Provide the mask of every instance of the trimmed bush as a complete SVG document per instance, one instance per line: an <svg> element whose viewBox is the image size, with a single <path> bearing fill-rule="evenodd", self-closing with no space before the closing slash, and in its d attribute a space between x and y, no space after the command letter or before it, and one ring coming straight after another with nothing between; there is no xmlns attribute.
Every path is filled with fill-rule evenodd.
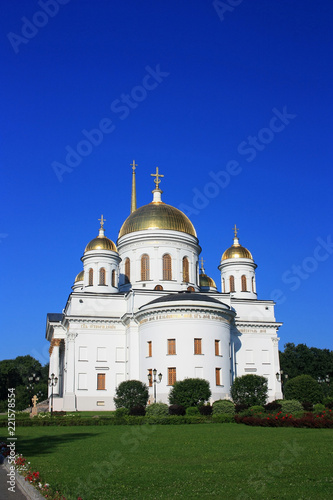
<svg viewBox="0 0 333 500"><path fill-rule="evenodd" d="M199 406L199 411L201 415L205 416L209 416L213 413L212 412L213 409L211 405L203 405Z"/></svg>
<svg viewBox="0 0 333 500"><path fill-rule="evenodd" d="M268 392L268 383L266 377L252 374L248 374L240 377L236 377L232 385L230 390L233 401L237 404L247 404L251 406L256 405L263 405L266 403Z"/></svg>
<svg viewBox="0 0 333 500"><path fill-rule="evenodd" d="M282 407L281 402L275 401L273 401L269 403L268 402L265 406L264 404L265 411L270 412L276 412L280 411Z"/></svg>
<svg viewBox="0 0 333 500"><path fill-rule="evenodd" d="M313 406L312 402L307 401L303 401L302 404L304 411L310 412L313 411Z"/></svg>
<svg viewBox="0 0 333 500"><path fill-rule="evenodd" d="M217 415L224 414L234 415L235 413L235 407L234 403L228 400L218 400L213 403L213 412L212 410L213 415Z"/></svg>
<svg viewBox="0 0 333 500"><path fill-rule="evenodd" d="M324 403L326 408L329 409L333 409L333 398L329 397L327 398L325 398Z"/></svg>
<svg viewBox="0 0 333 500"><path fill-rule="evenodd" d="M194 406L198 406L204 403L210 399L211 393L210 389L209 382L203 379L197 378L188 378L181 381L176 381L173 386L170 392L169 397L169 401L171 405L177 404L183 406L186 408Z"/></svg>
<svg viewBox="0 0 333 500"><path fill-rule="evenodd" d="M281 404L282 408L282 413L285 413L292 414L296 412L300 412L303 411L303 407L301 403L297 400L283 400Z"/></svg>
<svg viewBox="0 0 333 500"><path fill-rule="evenodd" d="M235 406L235 410L236 414L237 414L249 408L249 405L247 404L236 404Z"/></svg>
<svg viewBox="0 0 333 500"><path fill-rule="evenodd" d="M116 408L115 415L117 418L121 418L126 416L129 415L129 410L126 408L122 407L117 409Z"/></svg>
<svg viewBox="0 0 333 500"><path fill-rule="evenodd" d="M136 406L135 406L130 409L129 414L131 416L145 416L146 412L145 407L140 405Z"/></svg>
<svg viewBox="0 0 333 500"><path fill-rule="evenodd" d="M174 405L169 406L169 415L184 416L186 412L185 407L181 405L177 404L172 404Z"/></svg>
<svg viewBox="0 0 333 500"><path fill-rule="evenodd" d="M309 375L300 375L289 380L285 385L284 392L286 399L290 400L307 401L314 403L321 403L323 400L323 389L319 383L313 378Z"/></svg>
<svg viewBox="0 0 333 500"><path fill-rule="evenodd" d="M167 404L161 403L154 403L152 404L147 406L146 409L146 415L150 417L151 416L162 416L160 417L167 416L169 413L169 409Z"/></svg>
<svg viewBox="0 0 333 500"><path fill-rule="evenodd" d="M313 412L317 414L321 413L325 410L325 406L323 404L319 403L313 406Z"/></svg>
<svg viewBox="0 0 333 500"><path fill-rule="evenodd" d="M117 409L123 407L129 410L136 406L146 406L149 397L149 393L147 385L137 380L128 380L120 383L116 390L116 396L114 397L114 401Z"/></svg>
<svg viewBox="0 0 333 500"><path fill-rule="evenodd" d="M188 407L186 410L186 416L195 416L200 415L200 413L198 407Z"/></svg>
<svg viewBox="0 0 333 500"><path fill-rule="evenodd" d="M217 423L231 423L235 422L234 417L235 419L235 416L230 414L215 414L217 415L212 415L212 422Z"/></svg>

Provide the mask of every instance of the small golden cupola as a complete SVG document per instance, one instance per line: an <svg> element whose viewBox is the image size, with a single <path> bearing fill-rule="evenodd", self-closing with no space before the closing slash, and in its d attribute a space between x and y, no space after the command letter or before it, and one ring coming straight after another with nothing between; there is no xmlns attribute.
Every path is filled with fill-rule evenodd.
<svg viewBox="0 0 333 500"><path fill-rule="evenodd" d="M202 257L201 260L201 265L200 269L199 282L201 291L216 291L217 289L215 282L213 279L205 274L204 263L204 261Z"/></svg>
<svg viewBox="0 0 333 500"><path fill-rule="evenodd" d="M237 236L238 229L235 224L234 229L233 227L234 233L234 241L233 245L226 250L223 254L221 259L222 261L235 258L236 259L240 258L244 258L254 260L250 251L244 247L240 245L239 240Z"/></svg>
<svg viewBox="0 0 333 500"><path fill-rule="evenodd" d="M107 220L103 218L103 215L101 215L101 219L99 219L100 223L100 227L98 236L89 242L85 249L85 253L90 251L97 250L110 250L116 252L117 252L117 248L115 244L115 243L105 236L104 225L105 221Z"/></svg>

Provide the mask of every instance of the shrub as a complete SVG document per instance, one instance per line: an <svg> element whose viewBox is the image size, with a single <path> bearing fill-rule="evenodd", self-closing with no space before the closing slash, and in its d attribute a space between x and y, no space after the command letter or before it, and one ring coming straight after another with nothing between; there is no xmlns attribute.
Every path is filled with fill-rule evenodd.
<svg viewBox="0 0 333 500"><path fill-rule="evenodd" d="M115 413L115 417L119 418L124 417L128 415L129 415L129 410L127 408L121 407L117 409L116 409Z"/></svg>
<svg viewBox="0 0 333 500"><path fill-rule="evenodd" d="M313 378L309 375L300 375L289 380L285 385L284 393L286 398L290 400L307 401L314 403L321 403L323 400L323 389L319 383Z"/></svg>
<svg viewBox="0 0 333 500"><path fill-rule="evenodd" d="M282 407L280 402L276 401L271 401L273 402L267 403L268 404L264 405L265 411L270 412L276 412L280 411Z"/></svg>
<svg viewBox="0 0 333 500"><path fill-rule="evenodd" d="M140 405L136 406L135 406L130 409L129 414L131 416L145 416L146 412L145 407Z"/></svg>
<svg viewBox="0 0 333 500"><path fill-rule="evenodd" d="M170 406L169 407L169 415L174 415L181 416L185 415L185 413L186 411L184 406L178 404L174 404Z"/></svg>
<svg viewBox="0 0 333 500"><path fill-rule="evenodd" d="M317 414L321 413L325 410L325 406L323 404L319 403L313 406L313 412Z"/></svg>
<svg viewBox="0 0 333 500"><path fill-rule="evenodd" d="M259 405L255 405L253 406L252 406L248 409L253 413L263 413L265 412L265 408L263 406Z"/></svg>
<svg viewBox="0 0 333 500"><path fill-rule="evenodd" d="M262 376L252 374L248 374L236 378L233 383L231 387L231 394L233 401L237 404L246 404L251 406L256 405L262 405L266 403L267 396L268 392L268 386L267 379Z"/></svg>
<svg viewBox="0 0 333 500"><path fill-rule="evenodd" d="M297 400L283 400L281 404L282 406L282 413L285 413L292 414L296 412L300 412L303 411L303 407L301 403Z"/></svg>
<svg viewBox="0 0 333 500"><path fill-rule="evenodd" d="M235 410L236 414L241 412L249 408L249 405L247 404L236 404L235 406Z"/></svg>
<svg viewBox="0 0 333 500"><path fill-rule="evenodd" d="M186 408L193 406L198 406L204 403L210 399L211 393L210 389L209 382L203 379L197 378L188 378L181 381L176 381L173 386L170 392L169 397L169 401L171 405L177 404L185 407Z"/></svg>
<svg viewBox="0 0 333 500"><path fill-rule="evenodd" d="M233 423L234 421L234 415L228 414L218 414L212 416L212 421L215 423Z"/></svg>
<svg viewBox="0 0 333 500"><path fill-rule="evenodd" d="M200 415L200 413L198 407L188 407L186 410L186 416L193 416Z"/></svg>
<svg viewBox="0 0 333 500"><path fill-rule="evenodd" d="M201 415L206 416L210 416L212 414L212 410L213 410L212 406L208 404L209 405L203 405L199 406L199 411Z"/></svg>
<svg viewBox="0 0 333 500"><path fill-rule="evenodd" d="M152 404L147 406L146 411L146 415L149 416L167 416L169 413L169 409L167 404L161 403L154 403Z"/></svg>
<svg viewBox="0 0 333 500"><path fill-rule="evenodd" d="M329 409L333 409L333 398L329 397L327 398L325 398L324 401L325 407Z"/></svg>
<svg viewBox="0 0 333 500"><path fill-rule="evenodd" d="M304 411L310 412L313 411L313 406L312 402L307 401L303 401L302 404L302 408L303 406Z"/></svg>
<svg viewBox="0 0 333 500"><path fill-rule="evenodd" d="M235 407L234 403L228 400L218 400L213 403L213 412L212 410L213 415L224 414L234 415L235 411Z"/></svg>
<svg viewBox="0 0 333 500"><path fill-rule="evenodd" d="M116 396L114 397L114 401L117 409L123 407L129 410L136 406L146 406L149 397L149 393L147 385L137 380L129 380L120 383L116 390Z"/></svg>

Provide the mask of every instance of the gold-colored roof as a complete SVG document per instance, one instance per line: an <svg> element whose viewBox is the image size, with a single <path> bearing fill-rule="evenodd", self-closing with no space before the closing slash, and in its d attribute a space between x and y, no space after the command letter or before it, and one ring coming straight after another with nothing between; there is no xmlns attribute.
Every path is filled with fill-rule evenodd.
<svg viewBox="0 0 333 500"><path fill-rule="evenodd" d="M156 202L152 201L150 204L142 206L132 213L124 222L120 230L118 238L130 233L138 231L159 229L168 230L172 230L186 233L196 237L196 232L192 223L186 215L178 209L172 206L166 204L160 201Z"/></svg>
<svg viewBox="0 0 333 500"><path fill-rule="evenodd" d="M84 279L84 272L83 270L76 276L75 281L75 283L81 281L85 280Z"/></svg>
<svg viewBox="0 0 333 500"><path fill-rule="evenodd" d="M236 258L242 258L253 259L251 252L247 249L239 244L238 239L236 236L234 239L234 244L223 253L222 257L222 261L227 259Z"/></svg>
<svg viewBox="0 0 333 500"><path fill-rule="evenodd" d="M217 288L214 280L205 274L201 274L199 275L200 285L202 287L212 287Z"/></svg>
<svg viewBox="0 0 333 500"><path fill-rule="evenodd" d="M85 252L93 250L111 250L117 252L117 248L115 244L108 238L104 236L98 236L89 242L85 249Z"/></svg>

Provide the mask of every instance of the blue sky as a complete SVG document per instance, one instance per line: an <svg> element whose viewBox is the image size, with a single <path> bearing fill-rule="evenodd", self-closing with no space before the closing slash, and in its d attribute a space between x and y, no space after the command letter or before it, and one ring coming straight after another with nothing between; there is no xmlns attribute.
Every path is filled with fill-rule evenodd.
<svg viewBox="0 0 333 500"><path fill-rule="evenodd" d="M1 28L1 56L4 70L0 85L2 106L1 133L2 203L0 233L2 308L0 360L30 354L46 363L48 344L45 340L46 313L63 310L75 276L82 268L81 258L86 244L97 235L100 214L106 216L106 235L116 242L119 229L130 211L131 161L137 161L138 206L151 202L153 183L150 175L158 165L162 174L163 201L187 212L197 231L207 272L221 287L218 268L222 252L232 244L233 225L238 224L240 242L251 251L257 264L257 286L259 299L277 299L276 319L284 323L280 330L280 349L287 342L332 349L332 276L333 258L332 235L332 68L332 4L328 0L320 2L263 1L169 1L123 2L63 0L41 1L6 0L2 5Z"/></svg>

